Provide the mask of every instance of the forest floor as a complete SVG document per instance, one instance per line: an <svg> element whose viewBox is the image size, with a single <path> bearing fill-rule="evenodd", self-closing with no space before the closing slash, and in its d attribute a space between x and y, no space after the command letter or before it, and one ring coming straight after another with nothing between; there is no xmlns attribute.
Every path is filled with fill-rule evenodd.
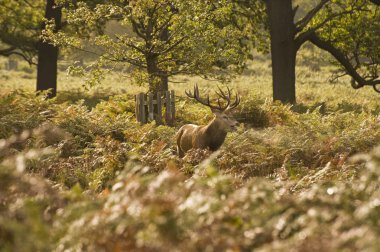
<svg viewBox="0 0 380 252"><path fill-rule="evenodd" d="M257 58L256 63L230 84L243 98L235 113L240 125L237 131L229 134L222 148L214 153L207 151L191 151L183 160L176 155L175 132L185 123L205 124L212 118L211 111L186 98L183 91L198 83L202 94L212 93L216 83L199 78L179 76L171 86L177 94L177 115L175 127L157 126L153 123L142 125L136 122L134 115L134 94L144 91L145 87L136 86L120 73L107 75L103 85L86 90L81 87L83 80L60 73L57 99L47 100L33 94L35 71L23 65L18 72L0 69L0 204L0 251L272 251L380 251L380 217L380 148L380 108L379 95L369 88L353 91L346 77L332 84L328 81L334 68L328 65L315 65L302 61L297 70L297 105L284 105L271 102L270 65L265 59Z"/></svg>

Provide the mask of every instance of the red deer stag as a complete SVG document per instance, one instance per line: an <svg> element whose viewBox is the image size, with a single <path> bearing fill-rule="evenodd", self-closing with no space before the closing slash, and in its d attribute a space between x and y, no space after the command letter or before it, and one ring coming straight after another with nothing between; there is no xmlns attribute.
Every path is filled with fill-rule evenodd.
<svg viewBox="0 0 380 252"><path fill-rule="evenodd" d="M185 91L186 95L204 105L210 107L215 118L206 125L202 125L186 124L180 128L177 134L177 146L179 157L183 157L186 152L191 149L205 149L209 148L212 151L218 150L223 143L228 132L235 131L238 124L230 112L240 103L240 97L236 93L235 101L231 104L231 91L228 87L226 92L219 87L217 88L220 90L215 92L219 96L218 101L218 106L211 105L209 95L206 100L201 99L199 95L199 90L197 85L195 85L193 93L190 91ZM226 101L226 105L222 106L221 99Z"/></svg>

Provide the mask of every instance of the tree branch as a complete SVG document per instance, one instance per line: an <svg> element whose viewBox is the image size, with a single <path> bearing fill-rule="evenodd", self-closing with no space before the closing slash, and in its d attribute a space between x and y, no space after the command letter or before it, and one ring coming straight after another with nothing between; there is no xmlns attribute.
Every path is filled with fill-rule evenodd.
<svg viewBox="0 0 380 252"><path fill-rule="evenodd" d="M344 68L347 74L348 74L352 77L355 82L352 82L352 86L355 90L356 89L363 87L367 85L372 86L378 93L378 88L375 86L380 84L380 79L374 78L370 79L366 79L362 77L352 65L348 58L337 48L334 45L327 41L321 40L315 32L311 32L308 38L309 41L321 49L326 51L330 53Z"/></svg>
<svg viewBox="0 0 380 252"><path fill-rule="evenodd" d="M12 52L17 48L13 47L11 47L4 49L0 49L0 55L4 56L8 56L12 54Z"/></svg>
<svg viewBox="0 0 380 252"><path fill-rule="evenodd" d="M11 55L17 55L21 57L31 65L36 65L35 61L34 63L32 59L32 58L27 56L27 54L25 54L19 51L18 52L16 47L8 47L10 48L2 49L0 51L0 55L3 56L7 57Z"/></svg>
<svg viewBox="0 0 380 252"><path fill-rule="evenodd" d="M184 36L178 40L170 46L167 48L159 52L156 53L160 54L164 54L172 50L184 41L187 37L188 36Z"/></svg>
<svg viewBox="0 0 380 252"><path fill-rule="evenodd" d="M146 53L148 52L143 49L137 46L132 43L129 43L125 41L122 40L124 39L120 36L116 35L116 37L119 41L124 43L127 46L133 49L134 49L139 52L143 54L144 55L148 54Z"/></svg>
<svg viewBox="0 0 380 252"><path fill-rule="evenodd" d="M380 0L369 0L376 5L379 5L380 7Z"/></svg>
<svg viewBox="0 0 380 252"><path fill-rule="evenodd" d="M145 40L148 38L142 33L140 29L141 29L140 26L141 28L141 24L138 24L134 18L132 17L131 16L130 21L131 21L134 32L141 38Z"/></svg>
<svg viewBox="0 0 380 252"><path fill-rule="evenodd" d="M127 57L117 58L113 58L107 57L105 58L111 61L118 62L126 62L132 65L142 68L147 68L147 65L146 65L142 62L140 60Z"/></svg>
<svg viewBox="0 0 380 252"><path fill-rule="evenodd" d="M308 40L309 40L309 36L310 36L316 32L314 31L316 31L322 27L327 23L331 21L335 18L348 14L350 14L354 12L354 10L348 10L350 11L345 11L337 13L328 17L317 25L313 27L298 35L295 40L296 42L297 48L299 48L302 44Z"/></svg>
<svg viewBox="0 0 380 252"><path fill-rule="evenodd" d="M171 13L165 21L159 26L154 26L155 30L153 34L153 36L155 36L159 33L163 31L163 30L168 28L172 19L176 14L177 13Z"/></svg>
<svg viewBox="0 0 380 252"><path fill-rule="evenodd" d="M23 0L23 2L24 2L30 7L34 8L38 8L38 6L36 5L31 4L30 1L26 0Z"/></svg>
<svg viewBox="0 0 380 252"><path fill-rule="evenodd" d="M325 4L329 2L331 0L321 0L317 6L316 6L305 15L305 17L300 20L295 24L296 26L296 32L299 32L304 29L318 12L323 8Z"/></svg>

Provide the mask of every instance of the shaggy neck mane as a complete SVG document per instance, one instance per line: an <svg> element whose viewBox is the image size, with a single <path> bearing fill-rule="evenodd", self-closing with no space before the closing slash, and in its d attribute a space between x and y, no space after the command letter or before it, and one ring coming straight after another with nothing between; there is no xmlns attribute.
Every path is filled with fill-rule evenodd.
<svg viewBox="0 0 380 252"><path fill-rule="evenodd" d="M220 123L215 117L206 127L207 127L206 134L207 136L210 149L210 150L214 151L218 149L223 143L227 134L227 131L225 131Z"/></svg>

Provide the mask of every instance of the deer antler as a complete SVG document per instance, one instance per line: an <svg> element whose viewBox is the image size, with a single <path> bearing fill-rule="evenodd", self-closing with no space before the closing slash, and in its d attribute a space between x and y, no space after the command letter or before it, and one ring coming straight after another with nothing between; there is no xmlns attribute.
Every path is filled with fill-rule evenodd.
<svg viewBox="0 0 380 252"><path fill-rule="evenodd" d="M227 93L225 92L218 86L219 92L217 90L216 93L219 97L221 97L218 99L219 106L220 104L220 99L221 98L225 100L227 101L227 103L223 109L225 111L231 110L237 107L240 102L240 98L236 92L236 95L235 100L231 105L231 90L228 86L227 89Z"/></svg>
<svg viewBox="0 0 380 252"><path fill-rule="evenodd" d="M212 109L221 110L220 106L218 107L210 104L210 99L208 94L207 97L206 101L202 100L199 95L199 89L196 83L194 86L194 92L192 93L189 91L185 90L185 94L189 97L196 100L197 101L203 105L210 107Z"/></svg>
<svg viewBox="0 0 380 252"><path fill-rule="evenodd" d="M234 103L230 104L225 110L227 111L231 110L235 108L239 105L240 101L240 97L236 92L236 95Z"/></svg>
<svg viewBox="0 0 380 252"><path fill-rule="evenodd" d="M202 100L199 95L199 90L197 84L195 84L194 87L194 91L192 94L191 91L185 91L185 94L189 97L196 100L197 101L202 104L211 108L211 109L223 111L230 110L236 107L240 102L240 98L237 93L236 96L234 103L231 104L231 90L228 86L227 88L227 93L225 92L218 86L219 92L217 90L216 93L219 97L217 101L218 101L218 106L211 105L210 102L210 98L208 94L207 97L206 101ZM221 99L226 100L227 104L224 106L222 106L221 101Z"/></svg>

